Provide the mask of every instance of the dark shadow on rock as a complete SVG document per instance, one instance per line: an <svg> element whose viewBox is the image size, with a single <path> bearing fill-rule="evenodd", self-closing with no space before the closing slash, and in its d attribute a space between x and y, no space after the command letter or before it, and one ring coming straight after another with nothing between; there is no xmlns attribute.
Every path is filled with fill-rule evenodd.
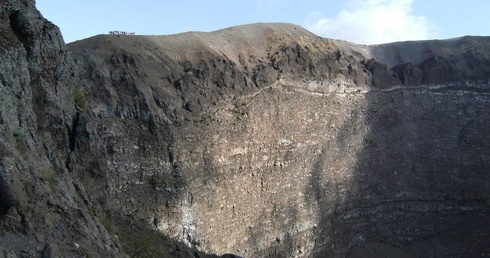
<svg viewBox="0 0 490 258"><path fill-rule="evenodd" d="M334 48L330 40L321 40L307 45L301 38L282 42L278 34L264 34L278 46L264 44L266 56L257 56L261 52L241 53L236 63L226 56L202 47L187 60L155 52L153 57L141 56L140 41L130 46L124 40L92 52L91 44L105 38L101 36L70 45L83 72L82 81L94 110L84 134L73 138L72 151L86 153L70 164L102 208L123 214L118 223L136 223L136 234L126 241L130 244L151 231L151 223L158 229L160 216L169 219L168 226L178 228L173 236L191 244L199 243L199 236L191 236L196 218L186 224L179 221L197 200L209 205L204 212L219 219L212 226L237 230L235 244L247 236L245 224L238 230L230 224L243 222L234 217L246 194L236 195L242 185L236 184L234 176L244 177L245 171L256 173L248 186L258 188L268 187L279 192L256 197L262 206L250 206L254 214L242 213L243 220L262 211L274 231L254 229L247 243L266 243L276 240L270 247L256 251L265 256L292 256L298 249L293 225L300 224L311 208L319 222L312 227L314 243L312 257L342 257L349 253L355 256L382 247L396 247L399 252L414 256L436 256L486 253L488 234L484 219L488 217L489 182L488 95L488 88L478 86L478 80L488 80L489 63L483 47L470 47L473 39L390 44L372 47L373 55L359 60L360 52L347 53ZM267 98L257 108L276 116L265 130L269 135L257 141L270 149L265 160L250 158L250 164L231 164L241 158L227 158L233 149L225 149L219 139L237 142L248 136L252 141L256 135L245 133L241 121L249 115L234 103L279 80L297 82L301 94L337 101L335 105L319 105L308 103L316 100L305 98L296 107L311 104L315 112L322 109L324 117L337 118L342 123L314 125L302 116L314 115L306 107L300 117L295 115L294 106L286 105L299 95L292 89L283 103ZM277 141L295 145L281 136L315 133L304 129L299 121L309 123L321 132L333 132L334 138L318 136L320 143L308 143L302 157L292 161L295 171L285 182L293 183L307 173L311 175L307 189L290 188L306 193L306 208L298 209L301 199L276 184L279 163L287 159L283 147L277 147ZM234 105L221 117L200 117L201 112L222 102ZM224 242L226 235L212 234L217 248L239 248ZM274 216L276 202L282 205L278 210L289 217L283 221ZM151 49L167 46L138 38ZM296 128L289 128L288 114L297 119ZM280 98L280 94L268 87L269 97ZM467 49L464 55L450 56L450 52L459 53L460 49ZM355 87L369 87L370 93L364 93ZM338 108L332 115L326 114L331 107ZM175 42L173 52L183 48ZM351 98L363 102L359 105L350 102ZM191 42L194 38L192 33L186 35ZM452 87L438 87L450 82ZM215 193L219 187L225 194ZM211 125L206 132L204 124ZM217 145L213 152L207 149ZM318 80L320 85L309 84Z"/></svg>
<svg viewBox="0 0 490 258"><path fill-rule="evenodd" d="M350 127L355 126L357 122L345 120L334 143L325 143L321 155L317 156L311 172L310 186L313 199L318 205L319 222L315 232L315 244L312 257L396 257L411 257L484 256L489 254L490 180L490 142L489 133L490 109L488 77L489 61L484 57L489 55L482 47L489 44L476 38L463 38L459 40L421 42L411 45L412 49L405 43L376 46L372 48L373 53L384 58L387 64L375 58L361 62L372 76L374 89L364 95L364 104L357 107L365 125L364 132L353 132ZM336 159L354 159L356 163L352 166L337 167L332 165ZM337 169L337 176L348 177L348 181L330 177L333 169ZM358 142L355 137L363 137Z"/></svg>
<svg viewBox="0 0 490 258"><path fill-rule="evenodd" d="M379 254L397 253L417 257L478 256L488 254L490 232L489 228L490 170L490 144L488 132L490 118L488 94L463 90L447 90L440 92L425 90L397 90L389 92L371 92L366 95L365 120L368 129L359 152L355 156L356 162L348 191L344 192L341 201L320 205L321 220L316 234L317 240L313 257L337 257L350 254L354 257L376 257L377 249ZM317 202L324 202L330 198L325 194L324 178L329 150L327 146L316 162L310 182Z"/></svg>
<svg viewBox="0 0 490 258"><path fill-rule="evenodd" d="M222 256L211 254L207 254L203 252L187 246L183 243L170 238L167 236L152 228L144 221L136 220L130 216L120 215L108 215L107 219L112 221L112 233L117 235L121 242L123 251L131 257L166 257L171 258L175 257L188 258L216 258L220 257L237 258L241 257L231 254L226 254Z"/></svg>

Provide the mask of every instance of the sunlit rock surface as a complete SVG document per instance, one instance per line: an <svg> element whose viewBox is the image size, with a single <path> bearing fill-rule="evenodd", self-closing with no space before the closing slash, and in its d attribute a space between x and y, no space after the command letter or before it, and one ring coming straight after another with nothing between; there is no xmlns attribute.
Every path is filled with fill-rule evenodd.
<svg viewBox="0 0 490 258"><path fill-rule="evenodd" d="M488 255L488 243L489 153L489 50L490 39L485 37L468 37L438 41L406 42L372 46L366 46L320 38L297 26L286 24L253 24L207 33L189 33L167 36L99 36L70 44L70 49L82 74L82 83L91 107L77 157L81 168L89 161L96 165L91 167L92 175L82 171L81 179L108 211L144 221L148 226L206 252L239 254L245 257L287 257L364 256L379 249L386 253L395 252L408 256Z"/></svg>

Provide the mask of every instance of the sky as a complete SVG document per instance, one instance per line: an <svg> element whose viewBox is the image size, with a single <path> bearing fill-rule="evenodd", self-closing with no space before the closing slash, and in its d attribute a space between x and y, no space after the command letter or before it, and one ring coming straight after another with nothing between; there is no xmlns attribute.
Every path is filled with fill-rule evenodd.
<svg viewBox="0 0 490 258"><path fill-rule="evenodd" d="M299 25L322 37L340 39L362 44L377 44L397 41L452 38L468 35L490 36L490 0L318 0L148 0L36 0L36 5L44 17L56 24L60 28L64 38L67 43L115 30L133 32L139 35L162 35L180 33L190 31L213 31L233 26L261 22L285 22Z"/></svg>

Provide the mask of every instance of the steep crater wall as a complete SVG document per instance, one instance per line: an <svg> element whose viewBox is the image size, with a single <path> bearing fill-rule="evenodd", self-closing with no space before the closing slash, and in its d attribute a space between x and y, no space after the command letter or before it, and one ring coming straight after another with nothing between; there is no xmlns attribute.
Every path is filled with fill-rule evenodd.
<svg viewBox="0 0 490 258"><path fill-rule="evenodd" d="M472 234L485 235L487 230L479 228L488 216L486 161L488 136L478 133L486 130L484 110L488 108L488 100L479 93L465 92L450 92L431 94L429 90L335 94L298 93L292 88L280 86L269 90L213 116L208 126L200 130L183 129L178 159L187 175L192 201L189 205L193 221L185 230L214 250L224 249L248 256L343 256L352 248L362 248L372 242L381 242L402 248L408 255L423 256L432 248L429 243L444 239L436 256L453 253L484 252L486 241L470 240ZM234 233L234 238L222 238L222 231Z"/></svg>
<svg viewBox="0 0 490 258"><path fill-rule="evenodd" d="M489 69L488 38L468 37L443 41L428 41L365 46L319 38L297 26L285 24L255 24L209 33L193 33L161 37L101 36L74 43L69 47L82 74L81 84L90 106L90 111L83 114L76 140L76 150L71 165L108 218L114 221L113 231L123 231L117 222L137 223L207 252L267 257L311 257L340 256L365 257L367 253L395 254L409 256L488 255L489 172Z"/></svg>
<svg viewBox="0 0 490 258"><path fill-rule="evenodd" d="M79 178L80 171L93 171L90 163L82 165L86 170L76 167L75 159L81 150L79 143L87 131L82 127L88 123L83 111L87 109L84 93L80 86L78 71L63 41L59 28L44 18L36 8L34 0L0 0L0 257L93 257L162 256L172 257L185 256L214 257L163 236L152 230L142 231L135 226L122 233L134 240L131 244L122 246L116 232L111 230L112 223L101 208L99 200L93 198L91 194L95 189L90 184L90 191L85 191L84 182ZM98 162L106 161L100 158Z"/></svg>
<svg viewBox="0 0 490 258"><path fill-rule="evenodd" d="M74 129L74 119L76 111L73 99L76 70L58 29L55 25L44 19L36 9L34 1L0 0L0 172L0 257L61 257L100 256L113 257L122 255L117 248L117 241L113 241L97 217L96 213L82 184L69 170L66 165L70 159L69 139Z"/></svg>

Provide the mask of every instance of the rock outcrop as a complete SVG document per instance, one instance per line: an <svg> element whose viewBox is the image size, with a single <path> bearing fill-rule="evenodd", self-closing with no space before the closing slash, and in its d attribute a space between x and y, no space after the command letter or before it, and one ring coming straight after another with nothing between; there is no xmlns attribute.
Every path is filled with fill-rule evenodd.
<svg viewBox="0 0 490 258"><path fill-rule="evenodd" d="M76 68L57 27L42 17L31 0L1 0L0 5L0 217L0 257L122 257L135 254L122 251L117 234L109 234L107 229L111 224L100 210L100 204L90 196L76 172L69 168L79 138L78 131L83 122L82 111L75 103L83 94L78 87L79 77ZM167 254L172 257L200 255L204 258L203 253L189 248L183 244L169 240L151 231L143 233L158 242L164 251L158 250L144 250L143 255L156 253ZM140 249L148 242L135 242Z"/></svg>
<svg viewBox="0 0 490 258"><path fill-rule="evenodd" d="M320 38L297 26L286 24L254 24L208 33L189 33L167 36L98 36L70 44L69 48L82 72L82 84L90 104L75 164L85 185L108 213L128 216L173 238L205 251L217 253L229 252L249 257L357 256L378 250L414 256L479 255L488 253L487 228L489 189L489 152L488 125L490 57L489 53L490 39L486 37L468 37L438 41L409 42L367 46ZM87 163L94 164L86 172Z"/></svg>
<svg viewBox="0 0 490 258"><path fill-rule="evenodd" d="M490 208L490 133L490 37L475 37L366 46L322 38L292 24L257 24L235 27L209 33L188 33L166 36L102 35L65 45L56 26L42 18L31 0L1 0L0 65L0 253L4 256L98 256L216 257L211 253L234 258L231 253L245 257L373 257L386 256L409 257L484 256L490 254Z"/></svg>
<svg viewBox="0 0 490 258"><path fill-rule="evenodd" d="M101 255L110 257L118 254L117 242L113 241L98 218L88 194L82 184L65 165L69 162L71 135L74 129L75 106L73 102L74 86L77 80L74 65L57 27L43 18L35 8L33 1L0 1L1 36L0 43L0 183L0 257L20 257L92 256Z"/></svg>

